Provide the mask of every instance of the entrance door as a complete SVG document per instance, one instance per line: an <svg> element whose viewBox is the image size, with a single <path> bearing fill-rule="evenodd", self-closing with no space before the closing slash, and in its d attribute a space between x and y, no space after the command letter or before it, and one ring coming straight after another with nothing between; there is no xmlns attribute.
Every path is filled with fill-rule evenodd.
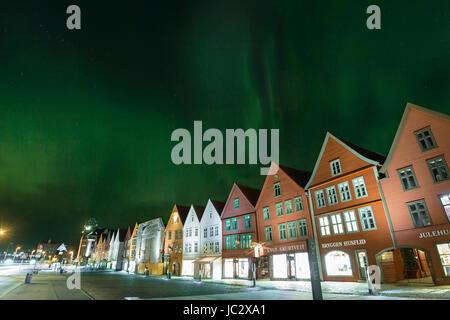
<svg viewBox="0 0 450 320"><path fill-rule="evenodd" d="M358 265L359 276L361 280L366 280L366 265L368 268L368 262L366 250L357 250L355 252L356 254L356 258Z"/></svg>
<svg viewBox="0 0 450 320"><path fill-rule="evenodd" d="M291 279L295 279L296 277L295 257L293 254L289 254L287 255L288 267L288 278Z"/></svg>

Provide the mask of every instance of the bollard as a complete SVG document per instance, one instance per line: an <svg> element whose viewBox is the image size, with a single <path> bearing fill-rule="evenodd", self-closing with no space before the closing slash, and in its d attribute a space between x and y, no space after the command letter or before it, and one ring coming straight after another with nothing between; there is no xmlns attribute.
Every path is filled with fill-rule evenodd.
<svg viewBox="0 0 450 320"><path fill-rule="evenodd" d="M30 284L31 282L33 273L29 272L26 274L25 282L26 284Z"/></svg>

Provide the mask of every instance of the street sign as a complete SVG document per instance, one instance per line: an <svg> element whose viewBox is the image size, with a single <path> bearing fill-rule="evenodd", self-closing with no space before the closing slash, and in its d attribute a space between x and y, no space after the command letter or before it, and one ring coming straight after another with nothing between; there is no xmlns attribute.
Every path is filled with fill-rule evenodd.
<svg viewBox="0 0 450 320"><path fill-rule="evenodd" d="M318 262L318 258L317 254L315 241L312 239L307 239L307 247L309 263L310 268L312 292L313 296L313 300L323 300L320 279L320 275Z"/></svg>

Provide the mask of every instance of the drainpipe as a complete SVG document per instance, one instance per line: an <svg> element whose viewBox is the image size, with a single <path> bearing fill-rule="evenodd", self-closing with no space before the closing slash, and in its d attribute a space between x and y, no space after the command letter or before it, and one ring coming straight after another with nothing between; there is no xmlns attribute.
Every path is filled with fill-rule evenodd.
<svg viewBox="0 0 450 320"><path fill-rule="evenodd" d="M320 253L318 239L316 227L316 223L313 206L311 193L309 189L306 193L307 198L309 199L309 203L312 225L313 232L315 244L316 244L316 252L318 259L318 263L320 278L321 281L323 281L322 263Z"/></svg>

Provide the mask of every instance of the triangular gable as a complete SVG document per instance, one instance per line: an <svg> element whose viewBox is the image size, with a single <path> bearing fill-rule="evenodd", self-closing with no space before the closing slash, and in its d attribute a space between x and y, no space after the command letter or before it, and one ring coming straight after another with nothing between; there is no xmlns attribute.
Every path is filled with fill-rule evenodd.
<svg viewBox="0 0 450 320"><path fill-rule="evenodd" d="M241 189L240 189L238 184L234 183L232 188L225 203L225 204L221 214L220 212L219 214L222 220L223 219L230 217L225 213L229 212L233 212L232 211L227 209L231 206L235 205L233 204L234 198L238 197L245 200L248 206L254 209L255 207L253 203L249 200ZM256 190L258 189L254 189L252 190Z"/></svg>
<svg viewBox="0 0 450 320"><path fill-rule="evenodd" d="M445 120L450 121L450 116L430 109L413 104L408 102L406 106L399 125L394 138L387 157L385 162L380 170L381 173L386 174L387 167L388 167L391 160L394 155L395 151L401 135L405 127L406 121L412 110L416 110Z"/></svg>
<svg viewBox="0 0 450 320"><path fill-rule="evenodd" d="M352 166L355 168L360 168L366 165L381 165L380 161L384 160L384 157L373 152L364 149L360 147L357 148L360 150L364 150L365 152L355 150L356 148L351 147L341 139L333 135L328 131L323 143L321 150L315 164L311 177L305 187L306 190L312 185L314 185L326 181L326 179L318 180L316 179L319 168L325 168L329 174L331 179L331 171L328 160L326 161L326 165L322 163L323 156L327 150L327 146L334 142L341 146L343 151L344 150L351 153L358 162L354 161ZM342 170L343 173L352 171L344 167ZM370 158L366 155L375 155ZM342 158L341 154L340 156L334 158ZM342 161L341 166L342 168ZM338 177L339 175L335 176Z"/></svg>

